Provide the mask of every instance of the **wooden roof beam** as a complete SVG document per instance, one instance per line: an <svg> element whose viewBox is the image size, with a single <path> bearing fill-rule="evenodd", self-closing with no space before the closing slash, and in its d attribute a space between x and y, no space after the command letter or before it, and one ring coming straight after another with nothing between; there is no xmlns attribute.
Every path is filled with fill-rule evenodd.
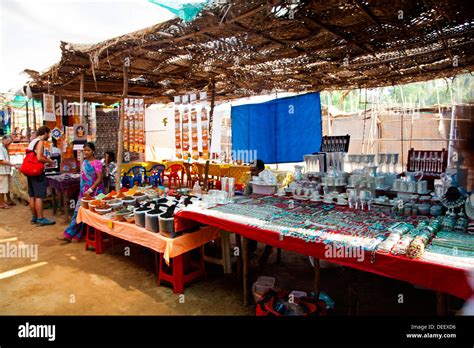
<svg viewBox="0 0 474 348"><path fill-rule="evenodd" d="M339 33L335 30L315 19L313 19L305 15L302 15L302 17L303 21L307 22L324 30L341 39L345 41L352 46L367 53L373 53L373 50L370 50L360 45L349 38L346 35Z"/></svg>
<svg viewBox="0 0 474 348"><path fill-rule="evenodd" d="M252 34L259 36L267 40L277 44L293 50L299 53L303 53L306 51L302 49L291 45L286 42L272 37L257 30L252 29L247 27L236 21L232 24L240 29Z"/></svg>
<svg viewBox="0 0 474 348"><path fill-rule="evenodd" d="M376 16L372 13L368 7L363 4L360 0L354 0L355 5L368 17L369 17L371 21L379 27L381 28L382 26L380 22Z"/></svg>

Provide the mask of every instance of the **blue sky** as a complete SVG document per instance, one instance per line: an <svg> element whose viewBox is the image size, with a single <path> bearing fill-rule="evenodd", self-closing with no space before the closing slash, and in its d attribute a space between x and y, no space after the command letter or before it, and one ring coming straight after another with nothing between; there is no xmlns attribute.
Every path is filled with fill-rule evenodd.
<svg viewBox="0 0 474 348"><path fill-rule="evenodd" d="M172 14L166 10L145 0L48 0L0 0L0 92L6 92L11 89L19 89L28 78L21 72L27 68L42 71L60 60L60 41L79 43L93 43L141 29L172 18Z"/></svg>

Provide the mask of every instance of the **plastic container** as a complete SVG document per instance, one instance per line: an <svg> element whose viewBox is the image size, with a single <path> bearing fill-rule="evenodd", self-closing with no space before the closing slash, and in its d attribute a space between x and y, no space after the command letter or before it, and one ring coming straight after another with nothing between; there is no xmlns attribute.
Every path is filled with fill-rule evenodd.
<svg viewBox="0 0 474 348"><path fill-rule="evenodd" d="M136 198L134 197L129 196L121 199L122 202L125 207L130 205L135 206L136 206Z"/></svg>
<svg viewBox="0 0 474 348"><path fill-rule="evenodd" d="M262 276L258 278L258 279L254 284L253 282L252 291L255 302L256 303L258 302L264 293L270 289L272 289L276 290L275 286L276 280L275 278L271 277Z"/></svg>
<svg viewBox="0 0 474 348"><path fill-rule="evenodd" d="M89 209L89 203L95 200L95 198L86 197L82 197L84 198L81 198L81 204L82 208L87 209Z"/></svg>
<svg viewBox="0 0 474 348"><path fill-rule="evenodd" d="M133 213L132 214L126 215L124 217L125 221L129 223L135 223L135 217Z"/></svg>
<svg viewBox="0 0 474 348"><path fill-rule="evenodd" d="M136 199L137 203L143 202L144 200L148 199L147 195L145 193L139 192L140 193L135 193L132 197Z"/></svg>
<svg viewBox="0 0 474 348"><path fill-rule="evenodd" d="M97 208L96 207L95 212L101 215L104 215L110 213L112 210L112 208L99 209Z"/></svg>
<svg viewBox="0 0 474 348"><path fill-rule="evenodd" d="M121 200L117 200L115 199L108 202L109 206L111 207L113 211L116 211L122 208L123 206L123 202Z"/></svg>
<svg viewBox="0 0 474 348"><path fill-rule="evenodd" d="M307 295L307 293L302 291L293 290L289 295L290 296L294 296L292 297L297 298L306 297Z"/></svg>
<svg viewBox="0 0 474 348"><path fill-rule="evenodd" d="M170 238L174 238L178 236L179 235L175 232L174 225L174 218L162 218L160 215L159 220L159 233L165 236Z"/></svg>
<svg viewBox="0 0 474 348"><path fill-rule="evenodd" d="M255 194L270 195L275 194L278 187L278 185L270 185L258 184L252 183L253 193Z"/></svg>
<svg viewBox="0 0 474 348"><path fill-rule="evenodd" d="M148 231L155 232L155 233L159 232L159 216L163 213L151 213L151 211L145 213L145 227Z"/></svg>
<svg viewBox="0 0 474 348"><path fill-rule="evenodd" d="M101 204L101 202L99 201L93 200L95 201L89 202L88 206L90 211L95 212L95 208Z"/></svg>
<svg viewBox="0 0 474 348"><path fill-rule="evenodd" d="M134 210L135 218L135 224L140 227L145 227L145 222L146 212L150 211L151 209L141 211L137 211L141 208L138 208Z"/></svg>
<svg viewBox="0 0 474 348"><path fill-rule="evenodd" d="M276 279L272 277L262 276L257 279L257 282L254 283L256 292L262 294L271 289L275 286L276 280Z"/></svg>
<svg viewBox="0 0 474 348"><path fill-rule="evenodd" d="M125 221L125 216L130 214L130 211L120 211L115 214L115 215L118 221Z"/></svg>

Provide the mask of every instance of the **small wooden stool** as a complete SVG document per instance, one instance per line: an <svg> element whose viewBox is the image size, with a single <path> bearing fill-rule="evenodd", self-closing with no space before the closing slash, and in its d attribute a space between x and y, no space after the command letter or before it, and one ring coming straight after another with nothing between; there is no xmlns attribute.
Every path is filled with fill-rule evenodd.
<svg viewBox="0 0 474 348"><path fill-rule="evenodd" d="M220 230L221 235L220 242L221 247L222 257L220 258L209 256L204 253L204 261L222 266L224 270L224 274L232 274L232 263L236 259L232 257L230 247L230 233L226 231Z"/></svg>
<svg viewBox="0 0 474 348"><path fill-rule="evenodd" d="M182 254L170 259L170 265L168 268L162 254L158 253L155 253L155 260L158 265L156 258L159 258L159 269L157 270L158 276L157 282L159 288L162 280L163 281L170 283L173 289L173 293L178 294L184 294L184 286L196 279L205 276L205 271L203 253L203 247L199 247L200 259L198 262L190 260L190 266L196 269L190 272L191 273L184 274L184 262L186 254Z"/></svg>
<svg viewBox="0 0 474 348"><path fill-rule="evenodd" d="M108 241L105 241L104 238L103 232L100 231L96 229L95 228L93 233L91 232L91 228L89 225L85 225L86 227L86 231L85 246L86 252L91 247L95 248L96 254L102 254L104 251L104 247L110 246L109 245L109 243L112 243L112 237L110 236Z"/></svg>

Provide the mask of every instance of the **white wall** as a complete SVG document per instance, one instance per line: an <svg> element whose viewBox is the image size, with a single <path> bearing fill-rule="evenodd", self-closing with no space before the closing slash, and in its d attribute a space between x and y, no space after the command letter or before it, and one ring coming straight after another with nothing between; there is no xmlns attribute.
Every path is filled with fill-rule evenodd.
<svg viewBox="0 0 474 348"><path fill-rule="evenodd" d="M174 108L166 108L161 104L154 104L145 110L145 125L146 147L145 159L148 161L159 161L165 159L172 159L174 156L174 148L175 144L174 135Z"/></svg>

